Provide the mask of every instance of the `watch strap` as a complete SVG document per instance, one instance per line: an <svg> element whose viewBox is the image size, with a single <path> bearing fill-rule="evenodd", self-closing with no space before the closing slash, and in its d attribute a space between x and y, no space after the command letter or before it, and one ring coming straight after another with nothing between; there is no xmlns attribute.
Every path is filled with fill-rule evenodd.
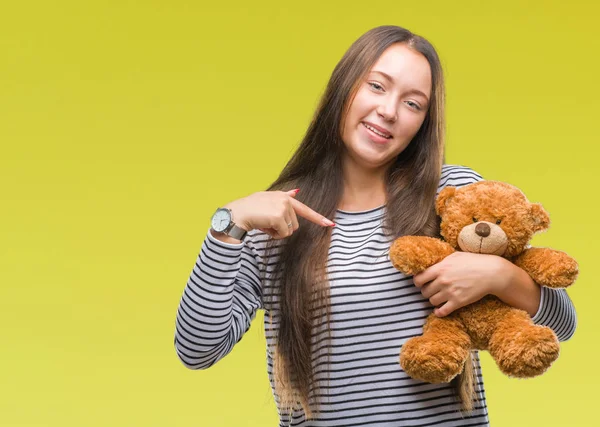
<svg viewBox="0 0 600 427"><path fill-rule="evenodd" d="M227 230L225 230L225 234L226 234L238 240L243 240L247 233L247 231L239 227L235 224L231 224L233 225Z"/></svg>

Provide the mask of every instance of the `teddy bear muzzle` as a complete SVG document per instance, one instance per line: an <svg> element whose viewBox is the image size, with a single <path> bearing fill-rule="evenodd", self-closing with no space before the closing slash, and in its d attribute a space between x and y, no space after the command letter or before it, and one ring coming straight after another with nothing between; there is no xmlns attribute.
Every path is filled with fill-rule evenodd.
<svg viewBox="0 0 600 427"><path fill-rule="evenodd" d="M501 227L490 222L484 221L471 224L463 228L459 234L458 239L458 244L461 249L466 252L497 255L502 256L505 252L508 246L508 237Z"/></svg>

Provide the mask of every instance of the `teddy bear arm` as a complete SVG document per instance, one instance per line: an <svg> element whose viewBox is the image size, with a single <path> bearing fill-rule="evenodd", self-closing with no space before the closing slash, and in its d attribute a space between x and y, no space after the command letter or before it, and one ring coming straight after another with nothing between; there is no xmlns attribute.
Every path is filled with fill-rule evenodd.
<svg viewBox="0 0 600 427"><path fill-rule="evenodd" d="M578 263L571 257L563 252L547 248L529 248L515 258L514 263L526 271L535 282L542 286L553 288L562 288L567 287L573 284L578 274Z"/></svg>
<svg viewBox="0 0 600 427"><path fill-rule="evenodd" d="M394 241L390 249L390 259L394 267L406 274L413 275L421 272L444 259L455 251L449 244L439 239L425 236L402 236Z"/></svg>

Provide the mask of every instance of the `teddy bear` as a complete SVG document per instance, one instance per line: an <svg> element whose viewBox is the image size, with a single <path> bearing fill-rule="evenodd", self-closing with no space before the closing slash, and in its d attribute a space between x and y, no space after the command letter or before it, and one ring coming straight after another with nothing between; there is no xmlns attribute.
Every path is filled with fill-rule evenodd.
<svg viewBox="0 0 600 427"><path fill-rule="evenodd" d="M481 181L461 187L448 186L441 190L435 202L435 209L441 219L440 228L441 239L423 236L403 236L395 239L390 248L390 259L395 268L408 275L420 273L456 251L462 251L502 256L525 270L538 285L553 288L569 287L578 276L578 263L564 252L545 248L530 247L528 243L535 233L546 230L549 226L549 215L539 203L531 203L518 188L500 181ZM431 383L449 382L462 372L471 350L487 350L502 372L511 377L525 378L540 375L557 359L559 352L559 341L550 327L535 325L527 312L508 305L495 296L488 295L478 301L461 308L444 317L439 317L432 313L427 318L421 335L407 340L400 351L400 366L410 377Z"/></svg>

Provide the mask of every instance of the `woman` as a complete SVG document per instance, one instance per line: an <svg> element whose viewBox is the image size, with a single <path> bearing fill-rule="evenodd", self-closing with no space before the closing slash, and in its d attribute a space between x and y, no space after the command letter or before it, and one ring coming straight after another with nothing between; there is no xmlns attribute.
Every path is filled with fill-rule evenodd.
<svg viewBox="0 0 600 427"><path fill-rule="evenodd" d="M439 317L492 293L511 305L529 311L536 323L551 326L564 341L573 334L576 321L573 306L564 290L541 289L524 271L498 256L458 253L412 278L394 269L386 255L392 241L403 234L439 236L439 223L434 208L435 195L446 185L461 186L483 179L470 168L444 165L444 82L439 58L429 42L405 29L383 25L364 34L350 47L335 69L303 141L276 181L266 190L232 202L217 211L183 295L177 317L175 347L182 362L191 369L206 369L226 355L249 327L257 309L264 309L269 375L282 426L423 425L489 425L478 354L452 384L430 384L410 379L401 369L397 358L404 341L421 333L424 320L434 308L430 300L435 300Z"/></svg>

